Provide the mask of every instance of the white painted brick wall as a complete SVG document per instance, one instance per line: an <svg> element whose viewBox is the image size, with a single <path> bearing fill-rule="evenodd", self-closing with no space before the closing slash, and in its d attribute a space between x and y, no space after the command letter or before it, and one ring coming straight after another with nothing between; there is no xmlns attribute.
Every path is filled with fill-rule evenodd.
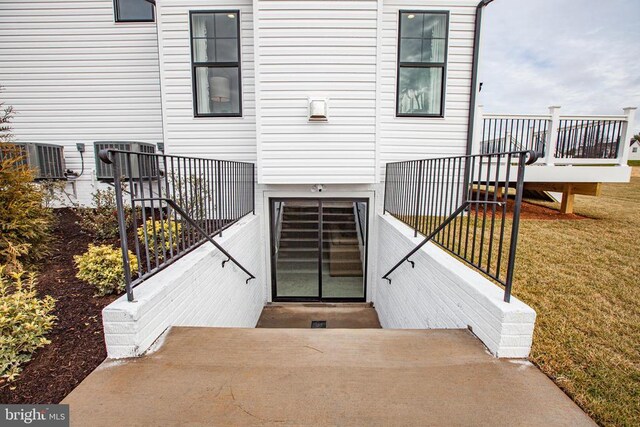
<svg viewBox="0 0 640 427"><path fill-rule="evenodd" d="M406 328L443 329L471 327L473 331L492 353L498 357L524 358L529 354L536 314L534 310L513 296L510 303L503 302L503 290L434 244L429 243L410 258L415 262L415 269L407 262L391 274L392 284L380 278L424 238L413 238L413 230L389 215L378 215L378 245L375 304L383 328Z"/></svg>
<svg viewBox="0 0 640 427"><path fill-rule="evenodd" d="M165 270L152 277L134 289L135 302L128 302L124 295L102 310L108 358L134 357L143 354L169 326L193 326L254 327L266 300L262 246L259 241L261 234L259 216L248 215L224 232L222 237L215 237L216 241L257 278L246 283L247 275L230 261L222 269L221 264L226 257L209 243L206 243Z"/></svg>

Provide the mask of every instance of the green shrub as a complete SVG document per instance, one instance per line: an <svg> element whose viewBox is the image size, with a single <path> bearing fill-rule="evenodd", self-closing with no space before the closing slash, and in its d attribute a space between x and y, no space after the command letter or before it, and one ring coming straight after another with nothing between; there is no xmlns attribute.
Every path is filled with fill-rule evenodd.
<svg viewBox="0 0 640 427"><path fill-rule="evenodd" d="M180 233L182 228L180 223L167 219L162 221L158 220L155 221L155 228L153 220L150 219L146 221L145 226L141 226L136 230L140 241L144 242L145 232L145 228L148 238L148 243L147 247L149 251L154 252L156 248L156 241L154 241L154 227L159 252L159 256L162 256L162 247L169 253L171 245L175 251L177 247L178 234ZM172 240L171 243L169 240L170 232ZM163 234L164 236L164 244L163 241Z"/></svg>
<svg viewBox="0 0 640 427"><path fill-rule="evenodd" d="M94 236L96 240L102 241L117 238L119 234L117 211L115 190L111 188L105 189L97 189L92 195L92 199L94 208L78 209L80 220L79 224L82 230ZM128 227L131 221L130 209L125 209L125 221Z"/></svg>
<svg viewBox="0 0 640 427"><path fill-rule="evenodd" d="M124 273L121 249L106 245L97 246L90 244L85 254L73 256L78 270L76 277L96 287L97 291L97 296L104 296L116 292L121 293L125 287ZM130 268L133 275L138 270L138 260L129 250Z"/></svg>
<svg viewBox="0 0 640 427"><path fill-rule="evenodd" d="M22 151L14 145L4 143L0 143L0 265L6 265L8 271L20 271L25 264L30 265L45 257L47 253L52 217L51 210L44 206L46 195L41 187L33 183L34 173L25 163Z"/></svg>
<svg viewBox="0 0 640 427"><path fill-rule="evenodd" d="M35 350L49 343L45 336L52 328L56 317L50 313L54 310L55 300L49 295L41 299L37 298L35 287L35 275L29 275L25 280L23 272L10 274L6 272L6 266L0 266L0 376L9 382L15 380L21 371L21 365L30 360L32 355Z"/></svg>

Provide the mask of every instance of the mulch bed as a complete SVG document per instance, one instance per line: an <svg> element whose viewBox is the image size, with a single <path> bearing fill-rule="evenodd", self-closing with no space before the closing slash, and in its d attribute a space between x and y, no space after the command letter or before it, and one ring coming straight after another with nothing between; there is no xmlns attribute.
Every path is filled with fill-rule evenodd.
<svg viewBox="0 0 640 427"><path fill-rule="evenodd" d="M563 214L558 210L529 201L523 200L521 205L520 220L575 220L588 219L588 217L576 214ZM512 197L507 200L507 218L512 217L515 201ZM485 192L475 192L474 196L476 200L485 200ZM473 211L477 210L481 215L485 206L480 204L472 207ZM496 207L496 217L500 217L502 213L502 207ZM487 216L492 215L492 206L487 206ZM493 193L489 193L487 200L493 200Z"/></svg>
<svg viewBox="0 0 640 427"><path fill-rule="evenodd" d="M527 220L531 219L536 220L575 220L590 219L587 217L573 213L571 214L564 214L557 210L551 208L526 201L523 201L521 207L521 214L520 218ZM509 208L509 202L508 204L508 210Z"/></svg>
<svg viewBox="0 0 640 427"><path fill-rule="evenodd" d="M92 242L92 236L82 233L76 222L79 218L72 209L60 209L55 211L56 223L53 232L51 254L39 269L37 289L41 295L50 295L56 299L55 312L57 319L55 326L47 337L51 340L50 344L36 351L31 361L26 364L23 371L14 383L0 385L0 403L24 403L43 404L58 403L68 394L107 357L103 334L101 310L118 296L94 297L93 287L77 279L73 256L85 252L88 244Z"/></svg>

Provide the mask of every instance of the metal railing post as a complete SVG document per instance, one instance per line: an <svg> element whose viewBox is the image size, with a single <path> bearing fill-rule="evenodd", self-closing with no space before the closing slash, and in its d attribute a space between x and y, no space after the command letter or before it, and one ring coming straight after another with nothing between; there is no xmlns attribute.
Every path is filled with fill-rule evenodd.
<svg viewBox="0 0 640 427"><path fill-rule="evenodd" d="M417 237L420 220L419 219L419 211L421 200L422 191L423 171L423 167L424 161L420 159L418 170L418 182L416 202L414 214L415 221L414 224L414 237Z"/></svg>
<svg viewBox="0 0 640 427"><path fill-rule="evenodd" d="M223 226L222 211L222 199L221 194L222 190L221 175L221 167L222 161L216 161L217 185L217 202L218 200L217 208L219 219L219 227L221 230ZM219 235L222 236L222 233Z"/></svg>
<svg viewBox="0 0 640 427"><path fill-rule="evenodd" d="M383 215L386 214L387 210L387 202L389 195L389 163L386 163L385 168L385 184L384 189L383 210Z"/></svg>
<svg viewBox="0 0 640 427"><path fill-rule="evenodd" d="M119 233L121 244L125 285L127 297L127 300L131 302L134 301L133 291L131 285L132 281L130 267L130 262L128 250L127 233L124 207L122 198L121 173L120 166L118 160L119 155L117 154L111 156L107 153L106 155L112 163L114 175L115 194Z"/></svg>
<svg viewBox="0 0 640 427"><path fill-rule="evenodd" d="M523 188L524 190L524 174L526 162L526 153L520 153L518 161L517 176L515 200L511 233L509 254L505 284L504 301L508 303L510 302L513 278L515 266L517 242L518 237L520 216Z"/></svg>

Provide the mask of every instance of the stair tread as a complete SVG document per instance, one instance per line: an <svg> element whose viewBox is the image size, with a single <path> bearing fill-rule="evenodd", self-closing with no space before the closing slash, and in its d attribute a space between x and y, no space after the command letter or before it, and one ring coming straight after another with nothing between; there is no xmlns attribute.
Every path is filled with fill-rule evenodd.
<svg viewBox="0 0 640 427"><path fill-rule="evenodd" d="M320 231L317 229L298 229L294 228L292 229L282 229L281 231L282 233L287 232L291 232L310 233L314 232L316 233ZM340 233L351 234L355 234L358 232L355 230L345 230L335 229L333 230L323 230L324 233Z"/></svg>
<svg viewBox="0 0 640 427"><path fill-rule="evenodd" d="M310 248L300 247L302 248L296 247L280 247L279 252L287 252L296 251L309 252L318 251L317 247ZM335 251L336 252L359 252L359 247L353 246L345 246L345 247L326 249L323 248L323 252Z"/></svg>
<svg viewBox="0 0 640 427"><path fill-rule="evenodd" d="M354 245L355 246L347 246L336 248L330 249L326 248L321 249L325 252L334 251L339 252L337 251L348 252L360 252L360 248ZM290 247L292 248L284 247L280 247L280 252L285 251L285 252L298 251L307 252L318 251L318 246L311 248L298 248Z"/></svg>
<svg viewBox="0 0 640 427"><path fill-rule="evenodd" d="M317 258L280 258L279 256L278 261L287 262L302 262L306 263L317 262ZM322 262L345 263L358 263L362 262L358 259L348 260L341 259L343 260L333 260L333 261L325 258Z"/></svg>
<svg viewBox="0 0 640 427"><path fill-rule="evenodd" d="M318 222L317 220L313 221L309 220L284 220L283 219L282 224L293 223L293 224L302 223L312 223L317 224ZM323 223L330 224L353 224L355 227L355 222L353 221L323 221Z"/></svg>
<svg viewBox="0 0 640 427"><path fill-rule="evenodd" d="M343 276L348 277L357 277L363 275L362 270L340 270L340 274L333 277L341 277ZM285 274L308 274L317 275L317 270L286 270ZM323 274L326 275L331 275L329 274Z"/></svg>

